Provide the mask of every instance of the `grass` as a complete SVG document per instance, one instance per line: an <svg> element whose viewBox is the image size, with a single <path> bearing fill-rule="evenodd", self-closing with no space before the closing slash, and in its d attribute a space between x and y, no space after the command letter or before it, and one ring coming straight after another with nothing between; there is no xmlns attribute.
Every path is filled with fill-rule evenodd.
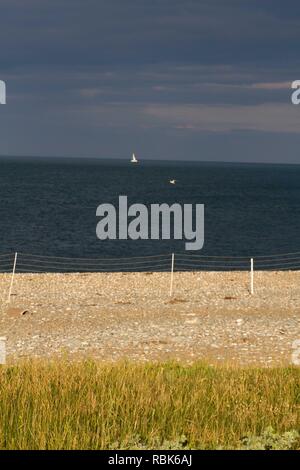
<svg viewBox="0 0 300 470"><path fill-rule="evenodd" d="M0 449L88 449L189 448L199 449L240 448L244 439L248 434L251 442L264 437L270 425L286 442L286 432L294 430L293 447L300 448L300 442L295 435L300 429L300 369L295 367L267 369L212 367L200 363L189 366L185 366L174 363L158 364L135 364L129 363L105 364L92 361L72 362L58 360L49 362L32 361L0 367Z"/></svg>

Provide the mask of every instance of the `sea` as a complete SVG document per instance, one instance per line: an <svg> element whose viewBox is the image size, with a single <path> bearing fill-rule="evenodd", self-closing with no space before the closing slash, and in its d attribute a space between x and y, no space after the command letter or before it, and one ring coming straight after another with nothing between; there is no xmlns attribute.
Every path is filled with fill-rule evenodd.
<svg viewBox="0 0 300 470"><path fill-rule="evenodd" d="M82 258L123 258L168 255L172 253L193 254L210 257L244 257L269 256L300 252L300 165L219 163L172 161L142 161L136 165L124 160L107 160L84 158L59 158L1 157L0 162L0 254L18 252L49 257ZM99 240L96 236L96 210L99 204L110 203L117 207L120 194L128 196L128 204L141 203L147 206L157 203L205 204L205 235L203 248L196 252L185 252L185 240ZM176 185L169 184L169 179L176 179Z"/></svg>

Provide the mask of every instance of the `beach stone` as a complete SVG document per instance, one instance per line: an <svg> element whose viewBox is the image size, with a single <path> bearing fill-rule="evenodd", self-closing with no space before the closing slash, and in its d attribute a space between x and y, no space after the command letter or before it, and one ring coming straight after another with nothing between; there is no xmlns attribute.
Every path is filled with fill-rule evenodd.
<svg viewBox="0 0 300 470"><path fill-rule="evenodd" d="M8 307L7 310L7 315L12 316L19 316L28 315L30 311L22 307Z"/></svg>

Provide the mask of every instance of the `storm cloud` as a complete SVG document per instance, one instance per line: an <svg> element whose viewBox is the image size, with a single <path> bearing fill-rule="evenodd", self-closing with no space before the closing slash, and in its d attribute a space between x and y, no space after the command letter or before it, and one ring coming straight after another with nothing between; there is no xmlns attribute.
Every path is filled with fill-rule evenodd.
<svg viewBox="0 0 300 470"><path fill-rule="evenodd" d="M282 1L278 0L154 0L51 0L2 0L0 7L0 78L7 84L7 104L0 107L1 155L76 156L114 157L127 158L133 150L145 158L162 158L243 161L299 161L298 153L300 122L300 108L291 104L291 82L300 78L300 4L293 0Z"/></svg>

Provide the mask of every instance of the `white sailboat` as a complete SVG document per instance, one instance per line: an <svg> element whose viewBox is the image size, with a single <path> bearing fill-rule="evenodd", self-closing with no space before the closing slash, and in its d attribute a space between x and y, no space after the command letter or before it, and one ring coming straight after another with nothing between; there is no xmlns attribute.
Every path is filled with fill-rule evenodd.
<svg viewBox="0 0 300 470"><path fill-rule="evenodd" d="M138 163L138 161L135 156L134 152L132 155L132 159L129 161L132 163Z"/></svg>

